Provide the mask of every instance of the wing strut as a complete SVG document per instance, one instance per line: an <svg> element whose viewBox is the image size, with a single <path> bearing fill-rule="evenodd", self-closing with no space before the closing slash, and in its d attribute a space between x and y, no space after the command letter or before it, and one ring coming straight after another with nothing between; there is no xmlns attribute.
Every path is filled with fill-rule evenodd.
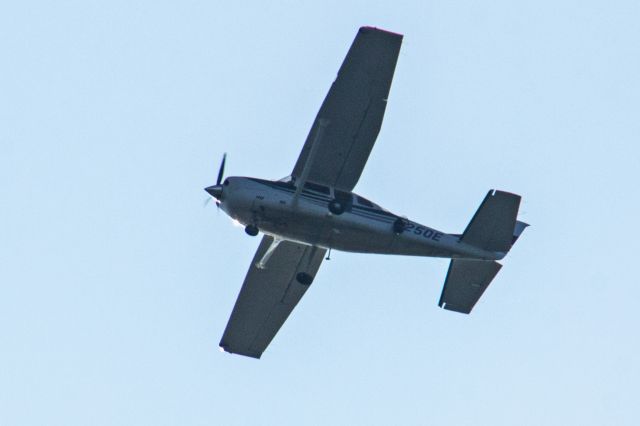
<svg viewBox="0 0 640 426"><path fill-rule="evenodd" d="M265 269L267 263L270 258L275 251L278 246L283 240L279 238L274 237L273 241L272 241L267 250L262 257L259 262L257 262L255 266L259 269Z"/></svg>
<svg viewBox="0 0 640 426"><path fill-rule="evenodd" d="M312 168L313 162L322 138L324 132L329 123L329 120L320 118L322 119L318 119L318 126L314 140L309 154L299 177L295 180L296 190L293 196L292 204L293 208L297 205L298 199L310 172Z"/></svg>

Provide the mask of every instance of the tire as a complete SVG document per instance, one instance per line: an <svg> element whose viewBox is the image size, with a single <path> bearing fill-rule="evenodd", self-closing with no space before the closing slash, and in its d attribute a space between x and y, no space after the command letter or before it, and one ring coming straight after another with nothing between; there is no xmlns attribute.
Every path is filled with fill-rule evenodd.
<svg viewBox="0 0 640 426"><path fill-rule="evenodd" d="M403 233L405 228L405 222L403 219L399 218L393 223L393 229L394 233L399 234Z"/></svg>
<svg viewBox="0 0 640 426"><path fill-rule="evenodd" d="M296 279L299 283L303 285L308 286L313 282L313 278L311 275L304 272L301 272L296 275Z"/></svg>
<svg viewBox="0 0 640 426"><path fill-rule="evenodd" d="M259 230L256 226L252 225L248 225L245 227L245 231L248 235L253 236L257 236L259 232Z"/></svg>
<svg viewBox="0 0 640 426"><path fill-rule="evenodd" d="M336 215L340 215L344 212L344 208L342 204L336 200L334 199L329 203L328 207L330 212Z"/></svg>

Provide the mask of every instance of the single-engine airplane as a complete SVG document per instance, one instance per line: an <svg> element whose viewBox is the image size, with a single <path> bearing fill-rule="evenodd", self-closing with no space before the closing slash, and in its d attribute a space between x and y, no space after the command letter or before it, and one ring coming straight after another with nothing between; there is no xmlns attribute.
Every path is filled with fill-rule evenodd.
<svg viewBox="0 0 640 426"><path fill-rule="evenodd" d="M452 258L438 305L445 309L468 314L501 268L497 261L506 255L527 225L517 219L521 196L491 189L462 234L448 234L399 216L352 192L362 172L380 129L403 36L373 27L361 27L358 32L318 113L299 157L290 176L277 181L248 177L223 177L226 155L222 159L216 184L205 189L216 201L218 207L244 226L247 234L255 236L261 231L264 235L251 264L219 345L224 351L256 358L260 357L313 281L327 250Z"/></svg>

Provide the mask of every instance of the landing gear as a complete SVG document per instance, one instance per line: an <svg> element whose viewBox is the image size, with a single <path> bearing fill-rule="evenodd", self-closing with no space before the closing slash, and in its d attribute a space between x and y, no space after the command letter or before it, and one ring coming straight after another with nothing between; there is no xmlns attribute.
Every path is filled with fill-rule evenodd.
<svg viewBox="0 0 640 426"><path fill-rule="evenodd" d="M253 236L257 236L259 232L259 230L256 226L252 225L248 225L245 227L245 231L248 235Z"/></svg>
<svg viewBox="0 0 640 426"><path fill-rule="evenodd" d="M296 275L296 279L299 283L303 285L308 286L313 282L313 278L310 274L303 272L301 272Z"/></svg>
<svg viewBox="0 0 640 426"><path fill-rule="evenodd" d="M400 218L398 218L393 224L393 229L394 233L399 235L400 234L404 232L406 224L404 220Z"/></svg>
<svg viewBox="0 0 640 426"><path fill-rule="evenodd" d="M334 199L329 203L328 207L330 212L336 215L339 215L343 213L345 209L344 210L344 206L341 203Z"/></svg>

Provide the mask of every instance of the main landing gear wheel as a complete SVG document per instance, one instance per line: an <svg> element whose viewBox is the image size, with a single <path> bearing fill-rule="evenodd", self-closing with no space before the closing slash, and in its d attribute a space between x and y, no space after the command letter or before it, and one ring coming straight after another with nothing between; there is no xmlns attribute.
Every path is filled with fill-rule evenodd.
<svg viewBox="0 0 640 426"><path fill-rule="evenodd" d="M398 218L393 224L393 229L394 233L399 234L403 233L406 225L404 220L400 218Z"/></svg>
<svg viewBox="0 0 640 426"><path fill-rule="evenodd" d="M296 278L299 283L303 285L308 286L313 282L313 278L310 274L303 272L301 272L296 275Z"/></svg>
<svg viewBox="0 0 640 426"><path fill-rule="evenodd" d="M248 225L245 227L245 231L248 235L253 236L257 236L259 232L259 230L256 226L252 225Z"/></svg>
<svg viewBox="0 0 640 426"><path fill-rule="evenodd" d="M336 200L334 199L329 203L328 207L331 213L338 215L342 214L344 212L344 208L342 204Z"/></svg>

